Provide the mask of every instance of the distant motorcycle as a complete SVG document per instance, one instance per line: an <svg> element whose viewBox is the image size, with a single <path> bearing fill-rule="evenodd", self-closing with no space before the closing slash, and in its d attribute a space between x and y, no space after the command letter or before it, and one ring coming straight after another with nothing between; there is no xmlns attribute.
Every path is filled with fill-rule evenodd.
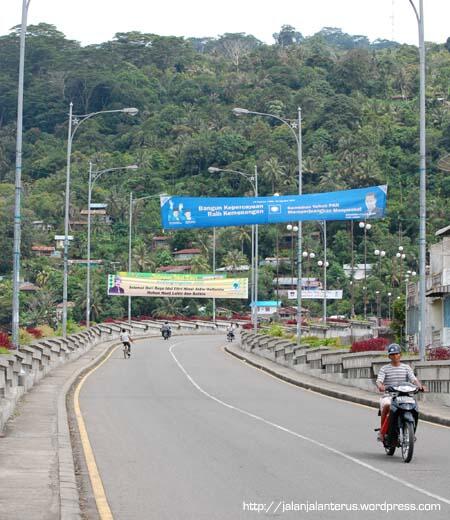
<svg viewBox="0 0 450 520"><path fill-rule="evenodd" d="M227 340L228 342L232 342L233 341L235 337L234 332L230 331L227 334Z"/></svg>
<svg viewBox="0 0 450 520"><path fill-rule="evenodd" d="M164 339L165 340L169 339L171 335L171 330L169 329L164 329L160 332L162 332L162 335Z"/></svg>
<svg viewBox="0 0 450 520"><path fill-rule="evenodd" d="M392 399L390 410L381 427L380 433L385 435L383 443L387 455L392 457L397 447L401 448L402 458L405 463L409 463L412 459L414 450L415 434L418 422L418 405L414 396L420 389L411 383L406 383L395 387L391 386L386 388L387 392L391 395Z"/></svg>

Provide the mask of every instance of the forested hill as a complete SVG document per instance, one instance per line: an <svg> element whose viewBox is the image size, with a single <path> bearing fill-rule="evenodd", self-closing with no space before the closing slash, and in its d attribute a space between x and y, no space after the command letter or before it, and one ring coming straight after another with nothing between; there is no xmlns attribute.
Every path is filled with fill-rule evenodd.
<svg viewBox="0 0 450 520"><path fill-rule="evenodd" d="M234 196L250 193L250 185L242 177L207 173L210 166L250 172L258 165L261 194L296 193L297 163L295 143L289 129L274 119L232 115L233 106L295 119L300 106L303 118L304 193L389 184L388 217L376 223L370 235L369 251L381 246L393 258L400 243L404 246L411 269L417 269L418 203L418 48L385 41L370 43L365 37L347 35L330 27L307 39L287 25L281 29L273 45L264 44L248 34L227 34L217 38L191 39L133 32L117 34L113 41L83 47L67 38L52 25L29 26L26 44L23 177L23 254L26 277L34 281L41 267L26 267L33 243L53 245L53 234L63 231L63 223L68 109L71 101L77 114L136 106L140 113L135 117L113 114L98 116L82 124L74 140L72 156L72 219L78 221L80 211L87 206L87 172L90 159L101 169L137 163L140 169L104 176L95 184L93 202L106 202L113 221L111 229L98 228L92 256L126 267L128 202L130 190L137 197L161 193L215 196ZM450 43L443 45L427 44L427 101L428 235L433 241L435 230L449 223L450 173L438 169L438 159L450 151ZM0 248L0 275L11 272L18 48L18 31L0 38ZM136 206L136 234L134 240L135 269L149 270L166 260L147 256L152 236L161 232L158 203L151 200ZM350 262L349 227L340 222L329 226L331 280L340 280L342 264ZM204 231L178 233L172 237L172 248L203 246L207 263L210 244ZM218 263L231 248L248 253L248 241L227 229L220 243ZM262 229L262 255L274 256L275 230ZM76 233L71 256L85 258L85 231ZM314 246L316 225L305 225L305 248ZM37 231L30 223L39 219L52 226L52 232ZM361 236L356 236L356 247L361 254Z"/></svg>

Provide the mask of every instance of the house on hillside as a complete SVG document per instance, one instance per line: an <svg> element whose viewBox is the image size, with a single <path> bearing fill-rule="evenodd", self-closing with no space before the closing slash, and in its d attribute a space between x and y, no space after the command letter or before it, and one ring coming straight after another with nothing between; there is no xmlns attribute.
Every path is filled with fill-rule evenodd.
<svg viewBox="0 0 450 520"><path fill-rule="evenodd" d="M75 231L79 231L83 230L87 228L87 221L79 220L72 220L69 222L70 230Z"/></svg>
<svg viewBox="0 0 450 520"><path fill-rule="evenodd" d="M188 261L202 254L200 249L198 248L192 248L188 249L184 249L177 251L173 251L173 256L176 261Z"/></svg>
<svg viewBox="0 0 450 520"><path fill-rule="evenodd" d="M39 287L31 282L26 281L22 281L19 285L19 290L23 292L27 292L32 293L30 292L35 292L39 291Z"/></svg>
<svg viewBox="0 0 450 520"><path fill-rule="evenodd" d="M55 247L53 246L37 245L33 245L31 249L34 255L39 257L43 257L43 256L47 257L51 257L52 255L55 251Z"/></svg>
<svg viewBox="0 0 450 520"><path fill-rule="evenodd" d="M55 235L54 238L56 244L56 248L58 249L62 249L64 248L64 244L65 236L63 235ZM67 235L68 241L73 241L73 236L71 235Z"/></svg>
<svg viewBox="0 0 450 520"><path fill-rule="evenodd" d="M62 320L64 305L63 303L58 303L56 307L56 318L59 322L60 321ZM75 307L75 303L71 301L67 301L67 309L69 310L74 308Z"/></svg>
<svg viewBox="0 0 450 520"><path fill-rule="evenodd" d="M274 278L272 283L274 287L275 292L278 292L278 296L290 297L292 291L297 291L297 277L279 277L278 279ZM316 278L308 277L310 278L302 278L302 290L307 290L322 289L322 285L321 281Z"/></svg>
<svg viewBox="0 0 450 520"><path fill-rule="evenodd" d="M166 266L163 266L156 269L156 272L167 273L190 273L192 269L193 268L189 265L170 265Z"/></svg>
<svg viewBox="0 0 450 520"><path fill-rule="evenodd" d="M291 259L287 257L267 257L262 260L260 260L259 264L261 267L265 266L269 266L275 268L278 266L290 266L291 264Z"/></svg>
<svg viewBox="0 0 450 520"><path fill-rule="evenodd" d="M269 317L277 313L278 309L282 306L280 301L256 301L255 303L257 310L257 315L260 316L265 316Z"/></svg>
<svg viewBox="0 0 450 520"><path fill-rule="evenodd" d="M239 266L232 267L234 266L229 266L218 268L217 267L216 272L230 272L234 273L239 272L247 272L251 269L249 265L239 265Z"/></svg>
<svg viewBox="0 0 450 520"><path fill-rule="evenodd" d="M36 220L31 222L33 229L41 231L49 231L54 227L50 224L45 223L43 220Z"/></svg>
<svg viewBox="0 0 450 520"><path fill-rule="evenodd" d="M170 238L167 236L154 236L152 239L151 248L154 252L154 250L162 249L166 249L170 247Z"/></svg>
<svg viewBox="0 0 450 520"><path fill-rule="evenodd" d="M106 208L107 204L91 204L90 214L92 223L94 221L100 223L110 225L112 224L112 219L107 213ZM89 211L88 209L84 209L80 211L80 216L88 218Z"/></svg>

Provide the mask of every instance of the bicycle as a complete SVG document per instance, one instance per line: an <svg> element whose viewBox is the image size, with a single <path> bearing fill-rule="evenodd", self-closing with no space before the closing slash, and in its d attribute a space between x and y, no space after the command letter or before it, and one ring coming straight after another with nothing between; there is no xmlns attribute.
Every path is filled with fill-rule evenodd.
<svg viewBox="0 0 450 520"><path fill-rule="evenodd" d="M124 359L130 358L131 357L130 348L130 344L128 343L124 343L123 346L123 351Z"/></svg>

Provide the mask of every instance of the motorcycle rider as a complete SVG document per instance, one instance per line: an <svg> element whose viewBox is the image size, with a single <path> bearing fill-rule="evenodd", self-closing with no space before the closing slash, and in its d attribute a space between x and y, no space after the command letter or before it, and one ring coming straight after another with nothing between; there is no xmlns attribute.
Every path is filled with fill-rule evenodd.
<svg viewBox="0 0 450 520"><path fill-rule="evenodd" d="M417 386L422 391L426 390L414 374L410 366L400 362L401 356L401 347L394 343L389 345L387 350L390 361L390 364L384 365L379 371L376 383L378 390L385 394L380 399L381 421L381 428L386 417L390 410L391 402L391 396L385 392L389 386L397 386L403 383L409 382ZM378 441L383 441L383 435L380 430L378 437Z"/></svg>
<svg viewBox="0 0 450 520"><path fill-rule="evenodd" d="M161 329L160 329L163 336L166 331L167 331L170 338L171 334L171 328L168 322L169 321L165 321L165 322L161 327Z"/></svg>

